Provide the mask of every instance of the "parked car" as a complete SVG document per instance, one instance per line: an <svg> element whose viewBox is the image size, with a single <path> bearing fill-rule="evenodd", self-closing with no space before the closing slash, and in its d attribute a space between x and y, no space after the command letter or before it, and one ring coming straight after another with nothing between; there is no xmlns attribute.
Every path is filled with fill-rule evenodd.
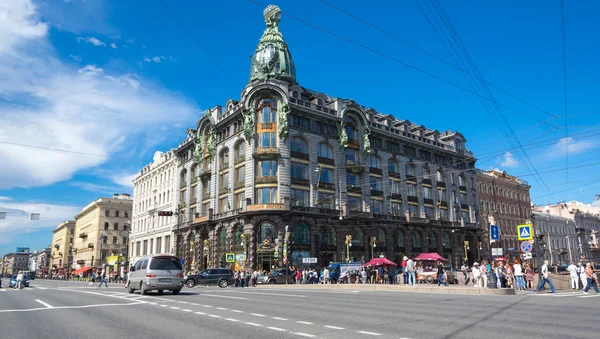
<svg viewBox="0 0 600 339"><path fill-rule="evenodd" d="M149 291L156 290L161 295L166 289L176 295L180 292L183 286L183 268L179 258L175 256L165 255L156 255L143 257L139 259L129 273L128 292L132 293L136 290L140 290L140 294L144 295Z"/></svg>
<svg viewBox="0 0 600 339"><path fill-rule="evenodd" d="M267 275L259 276L257 280L257 284L286 284L286 278L287 276L287 281L290 285L295 282L294 273L288 269L282 268L284 269L277 269L273 270Z"/></svg>
<svg viewBox="0 0 600 339"><path fill-rule="evenodd" d="M202 271L197 274L192 275L188 275L184 277L184 283L188 288L192 288L196 285L216 285L222 288L234 283L234 274L232 270L227 268L213 268L211 269L207 269Z"/></svg>
<svg viewBox="0 0 600 339"><path fill-rule="evenodd" d="M17 276L15 273L11 278L9 287L14 288L16 288L17 284ZM29 280L27 276L25 275L23 275L22 286L25 287L29 287Z"/></svg>

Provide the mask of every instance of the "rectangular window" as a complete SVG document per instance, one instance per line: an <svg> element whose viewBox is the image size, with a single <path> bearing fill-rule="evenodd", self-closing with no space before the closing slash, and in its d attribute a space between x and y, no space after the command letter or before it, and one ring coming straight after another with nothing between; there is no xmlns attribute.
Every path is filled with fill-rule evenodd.
<svg viewBox="0 0 600 339"><path fill-rule="evenodd" d="M210 203L205 203L202 205L201 212L203 216L209 215L208 214L209 209L210 207Z"/></svg>
<svg viewBox="0 0 600 339"><path fill-rule="evenodd" d="M420 217L420 214L418 205L409 204L409 212L412 217Z"/></svg>
<svg viewBox="0 0 600 339"><path fill-rule="evenodd" d="M309 191L304 190L292 189L291 192L291 201L292 205L299 206L310 206L309 203Z"/></svg>
<svg viewBox="0 0 600 339"><path fill-rule="evenodd" d="M377 177L370 177L370 189L374 191L382 191L382 182L381 178Z"/></svg>
<svg viewBox="0 0 600 339"><path fill-rule="evenodd" d="M440 189L436 190L438 191L438 201L446 201L445 192L444 190Z"/></svg>
<svg viewBox="0 0 600 339"><path fill-rule="evenodd" d="M467 197L466 193L460 193L460 203L463 204L467 204Z"/></svg>
<svg viewBox="0 0 600 339"><path fill-rule="evenodd" d="M469 223L471 222L470 218L470 214L469 211L463 211L462 214L465 223Z"/></svg>
<svg viewBox="0 0 600 339"><path fill-rule="evenodd" d="M383 214L383 210L382 205L383 205L382 201L378 200L373 200L372 203L373 210L372 212L376 214Z"/></svg>
<svg viewBox="0 0 600 339"><path fill-rule="evenodd" d="M236 184L241 184L245 183L245 166L242 166L237 168L236 167L235 172Z"/></svg>
<svg viewBox="0 0 600 339"><path fill-rule="evenodd" d="M268 187L270 188L259 188L255 191L257 191L257 195L256 199L258 204L276 203L277 201L277 188L273 187Z"/></svg>
<svg viewBox="0 0 600 339"><path fill-rule="evenodd" d="M115 213L115 217L119 217L120 215L120 211L116 210Z"/></svg>
<svg viewBox="0 0 600 339"><path fill-rule="evenodd" d="M348 196L347 199L347 207L349 211L362 211L362 201L360 198L356 197Z"/></svg>
<svg viewBox="0 0 600 339"><path fill-rule="evenodd" d="M434 213L434 211L432 207L429 207L425 206L424 209L426 219L431 220L435 220Z"/></svg>
<svg viewBox="0 0 600 339"><path fill-rule="evenodd" d="M161 237L157 237L156 240L156 253L163 253L162 244L162 239Z"/></svg>
<svg viewBox="0 0 600 339"><path fill-rule="evenodd" d="M118 244L118 238L117 236L113 236L112 243L113 244Z"/></svg>
<svg viewBox="0 0 600 339"><path fill-rule="evenodd" d="M428 187L423 187L424 193L424 198L427 199L433 199L433 192L432 188Z"/></svg>
<svg viewBox="0 0 600 339"><path fill-rule="evenodd" d="M234 209L239 209L243 208L243 204L245 197L245 192L241 192L234 195Z"/></svg>
<svg viewBox="0 0 600 339"><path fill-rule="evenodd" d="M264 161L261 161L257 162L257 176L276 176L277 174L277 161L275 160L268 160Z"/></svg>
<svg viewBox="0 0 600 339"><path fill-rule="evenodd" d="M291 166L291 178L308 180L308 166L305 164L297 163L293 163L292 161Z"/></svg>
<svg viewBox="0 0 600 339"><path fill-rule="evenodd" d="M390 181L390 193L393 194L399 194L400 192L400 182L396 181Z"/></svg>
<svg viewBox="0 0 600 339"><path fill-rule="evenodd" d="M211 183L210 179L206 180L205 179L202 183L202 191L203 195L209 193L210 193L210 189Z"/></svg>
<svg viewBox="0 0 600 339"><path fill-rule="evenodd" d="M142 255L146 255L148 250L148 241L146 240L143 241Z"/></svg>
<svg viewBox="0 0 600 339"><path fill-rule="evenodd" d="M219 199L219 211L222 213L229 210L229 203L228 198L221 198L223 199Z"/></svg>
<svg viewBox="0 0 600 339"><path fill-rule="evenodd" d="M119 230L119 224L115 222L113 225L113 230Z"/></svg>
<svg viewBox="0 0 600 339"><path fill-rule="evenodd" d="M110 211L109 210L105 210L105 217L109 217L110 215Z"/></svg>
<svg viewBox="0 0 600 339"><path fill-rule="evenodd" d="M357 163L358 161L358 151L355 150L350 148L346 148L345 151L345 157L347 164L348 162L353 163Z"/></svg>
<svg viewBox="0 0 600 339"><path fill-rule="evenodd" d="M322 168L320 172L320 182L329 184L333 184L334 183L333 170L325 168Z"/></svg>
<svg viewBox="0 0 600 339"><path fill-rule="evenodd" d="M318 197L317 203L315 204L317 207L329 209L333 209L335 208L335 204L334 197L332 194L319 192Z"/></svg>
<svg viewBox="0 0 600 339"><path fill-rule="evenodd" d="M417 189L416 184L408 183L407 184L407 191L409 196L417 196Z"/></svg>
<svg viewBox="0 0 600 339"><path fill-rule="evenodd" d="M129 218L129 212L128 211L124 211L124 218Z"/></svg>
<svg viewBox="0 0 600 339"><path fill-rule="evenodd" d="M391 203L392 215L397 216L401 216L402 214L402 212L401 203L395 202L393 202Z"/></svg>
<svg viewBox="0 0 600 339"><path fill-rule="evenodd" d="M219 185L220 189L225 189L229 187L229 173L224 173L219 176Z"/></svg>
<svg viewBox="0 0 600 339"><path fill-rule="evenodd" d="M171 250L171 247L170 236L165 236L165 242L164 246L165 252L169 252L170 254Z"/></svg>
<svg viewBox="0 0 600 339"><path fill-rule="evenodd" d="M346 176L347 186L356 186L360 187L360 179L359 175L351 173L347 173Z"/></svg>
<svg viewBox="0 0 600 339"><path fill-rule="evenodd" d="M448 210L446 209L440 209L440 217L442 221L447 221L448 219Z"/></svg>
<svg viewBox="0 0 600 339"><path fill-rule="evenodd" d="M103 244L107 244L108 242L108 236L103 236L101 241L102 241Z"/></svg>
<svg viewBox="0 0 600 339"><path fill-rule="evenodd" d="M136 243L136 256L140 256L141 254L140 249L141 251L141 243L142 242L138 241Z"/></svg>
<svg viewBox="0 0 600 339"><path fill-rule="evenodd" d="M127 244L128 240L128 238L127 237L123 237L122 240L122 244Z"/></svg>
<svg viewBox="0 0 600 339"><path fill-rule="evenodd" d="M259 147L277 147L277 136L275 132L265 132L259 134Z"/></svg>
<svg viewBox="0 0 600 339"><path fill-rule="evenodd" d="M108 230L109 228L109 222L105 222L104 225L104 230Z"/></svg>

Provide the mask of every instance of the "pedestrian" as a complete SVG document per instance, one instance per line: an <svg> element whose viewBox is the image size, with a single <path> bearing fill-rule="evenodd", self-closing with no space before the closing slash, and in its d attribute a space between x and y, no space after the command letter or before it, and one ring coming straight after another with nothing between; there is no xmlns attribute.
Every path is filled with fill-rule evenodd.
<svg viewBox="0 0 600 339"><path fill-rule="evenodd" d="M516 282L516 290L525 290L525 284L523 274L523 269L521 265L518 260L515 260L515 262L513 266L514 275Z"/></svg>
<svg viewBox="0 0 600 339"><path fill-rule="evenodd" d="M488 287L488 279L489 269L488 264L486 260L483 260L481 264L481 275L483 283L483 287L486 288Z"/></svg>
<svg viewBox="0 0 600 339"><path fill-rule="evenodd" d="M243 270L240 270L239 276L240 278L240 287L245 287L245 274Z"/></svg>
<svg viewBox="0 0 600 339"><path fill-rule="evenodd" d="M481 287L481 270L479 266L479 263L475 262L473 265L472 270L473 277L474 287Z"/></svg>
<svg viewBox="0 0 600 339"><path fill-rule="evenodd" d="M384 270L382 266L380 266L377 270L377 283L379 283L379 284L383 283Z"/></svg>
<svg viewBox="0 0 600 339"><path fill-rule="evenodd" d="M584 294L588 294L589 287L593 287L596 293L600 293L600 289L598 287L598 283L596 274L594 272L593 267L591 263L587 263L586 266L586 270L585 270L587 282L586 286L583 292Z"/></svg>
<svg viewBox="0 0 600 339"><path fill-rule="evenodd" d="M407 260L406 269L408 277L408 284L411 286L417 285L416 284L415 267L415 263L412 259L408 258L406 256L403 258L409 259Z"/></svg>
<svg viewBox="0 0 600 339"><path fill-rule="evenodd" d="M549 293L555 293L555 289L551 280L549 276L549 271L548 267L549 261L545 259L544 264L541 268L540 273L540 281L536 290L538 293L544 287L547 282L551 290Z"/></svg>
<svg viewBox="0 0 600 339"><path fill-rule="evenodd" d="M234 276L234 287L238 287L239 285L239 278L240 274L239 271L235 271Z"/></svg>
<svg viewBox="0 0 600 339"><path fill-rule="evenodd" d="M506 286L505 283L504 278L505 280L506 271L504 267L504 263L502 261L498 261L495 267L496 283L497 288L501 288Z"/></svg>
<svg viewBox="0 0 600 339"><path fill-rule="evenodd" d="M296 284L300 284L301 282L302 274L301 270L297 269L299 270L296 270L295 276L295 280Z"/></svg>
<svg viewBox="0 0 600 339"><path fill-rule="evenodd" d="M445 277L445 273L444 268L442 262L438 260L437 263L437 273L438 283L438 287L442 284L447 287L448 286L444 278Z"/></svg>
<svg viewBox="0 0 600 339"><path fill-rule="evenodd" d="M582 262L580 262L578 263L577 272L580 278L582 285L582 289L585 289L587 285L586 267L583 266Z"/></svg>
<svg viewBox="0 0 600 339"><path fill-rule="evenodd" d="M573 263L571 262L569 266L567 268L568 273L569 271L571 284L573 290L579 289L579 279L580 279L579 275L577 271L577 266Z"/></svg>
<svg viewBox="0 0 600 339"><path fill-rule="evenodd" d="M100 278L100 283L98 287L102 287L103 282L108 289L108 287L106 279L106 272L104 271L102 271L99 278Z"/></svg>
<svg viewBox="0 0 600 339"><path fill-rule="evenodd" d="M463 274L464 280L464 284L467 285L469 281L469 270L466 260L461 267L461 270Z"/></svg>
<svg viewBox="0 0 600 339"><path fill-rule="evenodd" d="M23 278L24 280L23 272L21 271L19 271L17 275L17 283L15 288L18 289L22 289L23 285Z"/></svg>
<svg viewBox="0 0 600 339"><path fill-rule="evenodd" d="M533 281L534 271L529 262L526 265L525 272L526 286L525 286L527 290L529 290L533 289Z"/></svg>
<svg viewBox="0 0 600 339"><path fill-rule="evenodd" d="M407 256L404 256L402 261L401 264L403 277L403 281L404 285L408 285L409 282L408 277L408 273L406 269L408 258Z"/></svg>
<svg viewBox="0 0 600 339"><path fill-rule="evenodd" d="M514 288L514 279L513 270L511 266L507 263L506 268L505 266L506 272L505 276L506 282L506 287L509 288Z"/></svg>
<svg viewBox="0 0 600 339"><path fill-rule="evenodd" d="M323 270L323 276L324 282L325 284L329 284L330 277L330 273L327 267L326 266Z"/></svg>

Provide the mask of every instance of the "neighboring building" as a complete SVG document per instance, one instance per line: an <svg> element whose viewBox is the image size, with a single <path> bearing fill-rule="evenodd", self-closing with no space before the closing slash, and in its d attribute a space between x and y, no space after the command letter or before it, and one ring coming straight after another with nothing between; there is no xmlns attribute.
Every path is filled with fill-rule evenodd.
<svg viewBox="0 0 600 339"><path fill-rule="evenodd" d="M283 263L286 258L283 247L286 225L290 232L288 251L292 264L302 265L302 257L315 257L321 266L333 261L351 260L362 261L381 254L399 263L402 256L434 251L450 259L453 265L459 266L465 256L471 263L479 259L483 233L478 225L479 209L475 179L475 158L466 148L466 138L456 131L440 132L360 105L352 100L334 97L306 89L296 84L296 71L291 55L278 27L280 11L275 5L264 10L267 26L252 58L251 75L239 101L229 100L224 107L209 109L176 150L180 162L176 179L177 203L181 206L176 232L176 253L185 258L186 270L227 265L224 253L235 252L235 265L268 270Z"/></svg>
<svg viewBox="0 0 600 339"><path fill-rule="evenodd" d="M177 220L177 216L158 216L159 211L177 212L176 191L174 179L176 175L178 159L173 150L166 153L156 152L153 162L144 167L134 180L133 214L130 238L129 257L132 264L140 257L148 254L167 253L172 253L172 240L173 228Z"/></svg>
<svg viewBox="0 0 600 339"><path fill-rule="evenodd" d="M539 209L535 207L532 213L532 222L534 229L534 235L538 236L543 235L544 242L546 247L542 250L541 257L537 261L539 265L543 259L550 260L551 264L561 265L579 261L577 232L575 223L573 219L558 216L543 212ZM536 254L540 257L540 252Z"/></svg>
<svg viewBox="0 0 600 339"><path fill-rule="evenodd" d="M577 250L579 260L585 261L591 259L600 260L600 239L599 235L600 227L600 208L591 204L582 203L577 201L569 201L571 202L559 203L555 205L536 206L536 210L542 211L549 214L573 220L575 222L577 241Z"/></svg>
<svg viewBox="0 0 600 339"><path fill-rule="evenodd" d="M63 221L52 231L53 233L50 258L51 260L51 273L64 274L72 267L73 261L73 237L75 225L75 221Z"/></svg>
<svg viewBox="0 0 600 339"><path fill-rule="evenodd" d="M530 186L527 182L516 177L508 174L504 171L494 170L479 170L477 174L477 182L479 201L482 221L485 225L485 229L486 235L489 240L489 225L492 224L500 227L500 242L490 245L493 247L502 247L503 251L503 255L512 259L520 257L520 242L517 238L517 226L531 220Z"/></svg>
<svg viewBox="0 0 600 339"><path fill-rule="evenodd" d="M28 271L29 252L22 252L20 253L9 253L4 256L4 274L7 275L17 274L20 271Z"/></svg>
<svg viewBox="0 0 600 339"><path fill-rule="evenodd" d="M50 247L38 250L31 253L29 257L29 271L34 272L38 275L40 275L48 272L49 268L51 252L51 248Z"/></svg>
<svg viewBox="0 0 600 339"><path fill-rule="evenodd" d="M116 195L111 198L101 198L84 207L75 217L75 224L73 244L73 262L74 274L84 273L90 269L107 265L110 272L116 270L123 260L118 260L109 262L107 257L120 256L124 257L127 252L128 234L131 221L132 204L133 202L128 194Z"/></svg>

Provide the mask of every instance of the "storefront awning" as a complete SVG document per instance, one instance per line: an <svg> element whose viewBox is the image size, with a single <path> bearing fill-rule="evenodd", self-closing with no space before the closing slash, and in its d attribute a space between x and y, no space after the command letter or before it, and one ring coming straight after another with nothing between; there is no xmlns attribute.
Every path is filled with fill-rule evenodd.
<svg viewBox="0 0 600 339"><path fill-rule="evenodd" d="M76 270L72 272L73 275L77 275L78 274L83 273L91 269L91 267L83 267L85 268L81 268Z"/></svg>

